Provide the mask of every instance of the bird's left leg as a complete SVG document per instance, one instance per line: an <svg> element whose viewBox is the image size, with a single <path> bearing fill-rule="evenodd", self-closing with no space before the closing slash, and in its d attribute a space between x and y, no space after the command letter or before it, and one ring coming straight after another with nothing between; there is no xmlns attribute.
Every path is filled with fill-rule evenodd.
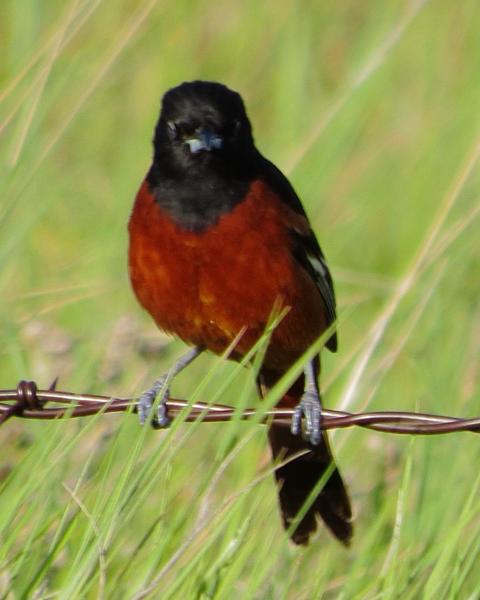
<svg viewBox="0 0 480 600"><path fill-rule="evenodd" d="M305 432L311 444L318 445L321 440L321 414L322 410L320 393L316 375L315 360L313 359L307 363L304 370L305 378L304 391L292 417L291 430L294 435L301 435L302 427L302 417L305 417Z"/></svg>
<svg viewBox="0 0 480 600"><path fill-rule="evenodd" d="M192 362L197 357L203 352L203 348L199 347L194 347L178 359L167 372L156 380L151 388L142 393L139 399L137 408L140 422L143 425L148 418L157 395L161 392L161 397L158 406L156 415L152 418L152 427L157 428L169 427L170 421L167 412L167 402L170 396L170 386L173 378Z"/></svg>

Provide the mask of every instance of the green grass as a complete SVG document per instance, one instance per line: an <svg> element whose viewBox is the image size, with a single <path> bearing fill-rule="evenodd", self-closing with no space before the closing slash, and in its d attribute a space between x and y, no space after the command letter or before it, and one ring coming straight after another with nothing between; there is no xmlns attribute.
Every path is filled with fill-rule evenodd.
<svg viewBox="0 0 480 600"><path fill-rule="evenodd" d="M152 133L162 93L177 82L209 77L226 83L244 95L260 149L288 173L304 203L332 267L340 309L340 352L324 355L325 404L353 409L418 410L468 416L478 415L480 350L479 259L480 45L477 2L391 2L350 0L339 3L255 2L83 0L41 2L4 0L0 8L0 387L11 388L22 378L33 378L44 388L58 375L61 389L133 396L166 368L184 347L160 335L133 299L126 272L127 222L134 195L150 162ZM332 443L353 498L356 530L353 546L346 551L322 529L307 549L293 547L281 529L264 429L254 423L176 425L167 432L140 429L133 415L116 416L52 423L11 420L0 429L0 591L4 598L98 598L287 599L480 598L478 468L480 440L468 433L411 439L358 430L335 432ZM174 385L175 396L255 405L254 373L212 356L201 358Z"/></svg>

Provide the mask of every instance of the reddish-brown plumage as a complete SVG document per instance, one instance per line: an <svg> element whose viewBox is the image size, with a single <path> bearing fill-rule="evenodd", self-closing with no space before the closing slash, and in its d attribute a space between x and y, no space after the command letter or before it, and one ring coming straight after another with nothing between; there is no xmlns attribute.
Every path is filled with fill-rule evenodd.
<svg viewBox="0 0 480 600"><path fill-rule="evenodd" d="M257 180L252 183L246 198L231 211L222 215L216 224L200 233L183 230L163 211L150 192L148 182L144 182L138 193L129 225L131 239L129 259L130 274L134 290L140 302L161 328L178 336L186 342L219 353L223 352L241 331L245 329L232 355L237 358L243 356L264 332L274 306L288 307L288 312L274 332L264 362L266 368L284 372L326 328L322 298L312 278L295 260L292 251L292 239L288 229L294 229L303 234L310 230L306 218L295 212L275 195L263 181Z"/></svg>

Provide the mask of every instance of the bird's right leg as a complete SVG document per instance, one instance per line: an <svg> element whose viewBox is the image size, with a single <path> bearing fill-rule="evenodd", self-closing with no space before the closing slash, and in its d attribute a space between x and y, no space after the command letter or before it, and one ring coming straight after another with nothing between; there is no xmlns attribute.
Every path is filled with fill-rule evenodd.
<svg viewBox="0 0 480 600"><path fill-rule="evenodd" d="M159 377L149 389L142 393L138 401L137 407L140 423L143 425L149 417L152 407L159 393L161 395L158 406L157 411L152 420L152 426L157 429L167 427L171 424L167 412L167 403L170 396L170 386L174 377L184 369L192 362L203 352L203 348L199 347L194 347L178 359L172 366L167 373Z"/></svg>

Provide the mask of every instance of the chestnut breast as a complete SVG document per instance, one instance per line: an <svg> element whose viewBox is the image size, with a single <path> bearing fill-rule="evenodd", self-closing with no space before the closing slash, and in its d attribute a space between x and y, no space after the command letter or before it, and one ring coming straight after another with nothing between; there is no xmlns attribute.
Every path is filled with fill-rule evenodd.
<svg viewBox="0 0 480 600"><path fill-rule="evenodd" d="M188 343L203 346L217 353L223 352L242 331L231 357L238 358L245 354L263 333L275 306L285 307L288 312L273 333L264 364L273 369L286 369L326 328L322 298L312 278L296 261L292 253L292 239L289 231L308 227L305 217L294 212L274 194L262 180L255 180L245 199L219 218L217 223L203 231L195 233L182 229L162 211L145 182L139 191L129 223L130 240L129 267L132 286L141 304L152 316L160 328L178 336Z"/></svg>

